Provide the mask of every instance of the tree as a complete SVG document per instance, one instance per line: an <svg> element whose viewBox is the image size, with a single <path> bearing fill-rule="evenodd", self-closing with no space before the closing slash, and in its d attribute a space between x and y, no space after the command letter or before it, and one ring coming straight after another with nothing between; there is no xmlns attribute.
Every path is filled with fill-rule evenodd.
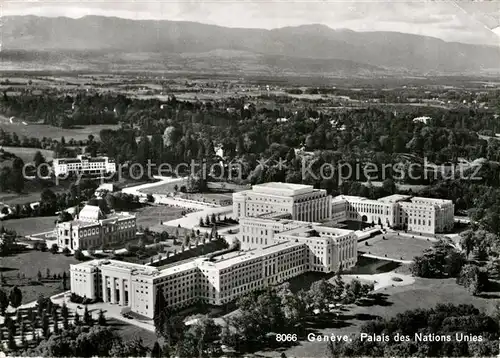
<svg viewBox="0 0 500 358"><path fill-rule="evenodd" d="M58 243L54 243L54 245L53 243L50 249L50 252L53 254L55 254L59 252L59 248L57 244Z"/></svg>
<svg viewBox="0 0 500 358"><path fill-rule="evenodd" d="M422 256L415 257L411 268L412 272L415 276L427 278L449 277L453 277L457 275L465 261L464 257L453 247L443 240L440 240L433 244L432 248L426 250Z"/></svg>
<svg viewBox="0 0 500 358"><path fill-rule="evenodd" d="M475 296L484 291L488 284L488 276L486 271L481 270L478 266L471 264L467 264L461 269L460 274L457 278L457 283L465 287L471 294Z"/></svg>
<svg viewBox="0 0 500 358"><path fill-rule="evenodd" d="M195 344L188 344L191 348L189 349L190 353L197 353L193 356L200 357L204 357L208 355L208 352L216 352L220 350L220 346L216 342L220 342L221 327L216 324L213 319L204 316L199 318L196 323L190 326L184 338L187 336L192 339L187 340Z"/></svg>
<svg viewBox="0 0 500 358"><path fill-rule="evenodd" d="M461 246L465 251L466 258L468 258L470 253L474 249L475 243L474 236L474 232L471 230L466 230L460 234L461 239L460 240L460 244Z"/></svg>
<svg viewBox="0 0 500 358"><path fill-rule="evenodd" d="M62 275L62 282L63 290L66 290L67 288L67 282L68 278L66 272L64 271Z"/></svg>
<svg viewBox="0 0 500 358"><path fill-rule="evenodd" d="M90 326L94 325L93 324L93 319L89 311L88 312L88 307L89 306L85 305L83 317L83 321L85 325Z"/></svg>
<svg viewBox="0 0 500 358"><path fill-rule="evenodd" d="M81 323L80 318L80 314L79 316L78 312L75 312L74 317L74 324L75 326L79 326Z"/></svg>
<svg viewBox="0 0 500 358"><path fill-rule="evenodd" d="M164 295L162 290L158 289L156 293L155 303L154 308L154 315L153 319L155 328L157 335L163 335L164 330L168 319L171 313L168 308L166 302Z"/></svg>
<svg viewBox="0 0 500 358"><path fill-rule="evenodd" d="M76 251L75 249L74 255L75 259L79 261L83 261L85 260L85 256L82 251L81 249L77 249Z"/></svg>
<svg viewBox="0 0 500 358"><path fill-rule="evenodd" d="M479 356L493 356L498 353L498 338L499 328L494 319L472 305L463 305L439 304L435 307L407 311L390 318L371 321L363 325L360 330L363 334L372 335L383 334L388 337L403 336L413 337L417 334L422 337L436 334L455 337L457 332L465 336L474 335L478 332L482 332L481 350ZM403 357L416 356L471 356L478 352L477 344L466 344L462 341L454 339L444 342L427 342L423 344L412 340L404 341L392 339L382 342L360 339L360 333L346 344L338 344L330 345L330 357L359 356Z"/></svg>
<svg viewBox="0 0 500 358"><path fill-rule="evenodd" d="M0 289L0 312L3 316L4 315L9 305L9 298L5 292L6 291L4 291Z"/></svg>
<svg viewBox="0 0 500 358"><path fill-rule="evenodd" d="M354 303L365 294L367 290L363 287L363 285L359 280L355 279L354 279L346 285L345 290L345 296L344 301L347 303Z"/></svg>
<svg viewBox="0 0 500 358"><path fill-rule="evenodd" d="M162 350L158 342L159 341L155 341L155 342L151 351L151 357L154 358L160 358L164 355L162 355Z"/></svg>
<svg viewBox="0 0 500 358"><path fill-rule="evenodd" d="M319 310L321 313L327 309L329 304L334 302L334 288L332 284L327 280L323 279L324 280L317 281L312 284L309 293L311 303L313 308Z"/></svg>
<svg viewBox="0 0 500 358"><path fill-rule="evenodd" d="M335 279L333 283L333 296L336 301L340 301L344 293L345 289L345 284L341 275L340 271L338 271L335 277Z"/></svg>
<svg viewBox="0 0 500 358"><path fill-rule="evenodd" d="M67 247L64 247L62 251L62 252L65 256L69 256L71 254L71 250Z"/></svg>
<svg viewBox="0 0 500 358"><path fill-rule="evenodd" d="M47 244L43 241L38 241L33 244L34 249L40 251L45 252L47 249Z"/></svg>
<svg viewBox="0 0 500 358"><path fill-rule="evenodd" d="M396 193L397 189L396 185L392 179L388 178L383 181L382 188L385 194L387 195L391 195Z"/></svg>
<svg viewBox="0 0 500 358"><path fill-rule="evenodd" d="M110 357L145 357L150 350L144 344L142 338L135 338L129 342L125 342L125 343L120 340L116 340L113 344L109 352Z"/></svg>
<svg viewBox="0 0 500 358"><path fill-rule="evenodd" d="M48 315L44 312L43 312L41 320L42 324L42 331L45 338L48 338L50 334L49 319Z"/></svg>
<svg viewBox="0 0 500 358"><path fill-rule="evenodd" d="M38 168L43 164L46 162L45 158L40 151L36 151L34 156L33 159L34 164L36 168Z"/></svg>
<svg viewBox="0 0 500 358"><path fill-rule="evenodd" d="M63 319L63 324L65 329L69 328L68 327L69 312L68 308L66 304L66 302L63 302L61 309L61 315Z"/></svg>
<svg viewBox="0 0 500 358"><path fill-rule="evenodd" d="M16 286L11 290L11 291L9 295L9 300L12 307L16 308L20 306L22 301L22 293L20 289Z"/></svg>
<svg viewBox="0 0 500 358"><path fill-rule="evenodd" d="M107 323L104 313L105 312L101 309L99 312L98 320L98 324L99 326L103 326L107 325Z"/></svg>
<svg viewBox="0 0 500 358"><path fill-rule="evenodd" d="M54 332L56 335L59 331L59 328L58 323L59 317L57 307L55 306L52 312L52 316L54 327Z"/></svg>
<svg viewBox="0 0 500 358"><path fill-rule="evenodd" d="M16 344L14 335L10 330L8 333L8 348L11 350L16 350L17 348L17 344Z"/></svg>
<svg viewBox="0 0 500 358"><path fill-rule="evenodd" d="M290 283L285 283L279 286L277 293L281 300L282 309L286 320L295 326L290 327L293 332L295 328L302 327L303 322L307 314L307 296L306 292L302 290L295 294L290 290Z"/></svg>

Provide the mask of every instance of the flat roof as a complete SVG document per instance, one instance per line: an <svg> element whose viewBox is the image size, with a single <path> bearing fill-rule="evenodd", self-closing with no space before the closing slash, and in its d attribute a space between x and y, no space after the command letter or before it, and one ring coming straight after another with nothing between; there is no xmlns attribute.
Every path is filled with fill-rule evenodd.
<svg viewBox="0 0 500 358"><path fill-rule="evenodd" d="M354 231L332 227L309 223L309 226L302 226L288 230L278 233L288 236L298 238L308 238L312 239L317 238L329 238L348 235ZM309 236L308 234L313 234L313 236ZM331 235L325 235L325 233L326 233Z"/></svg>
<svg viewBox="0 0 500 358"><path fill-rule="evenodd" d="M207 260L203 260L200 264L205 267L210 267L218 269L223 269L258 258L292 248L304 245L303 243L289 242L284 242L263 248L247 251L232 252L231 254L223 255L217 260L215 262Z"/></svg>
<svg viewBox="0 0 500 358"><path fill-rule="evenodd" d="M168 276L185 271L193 269L198 267L196 258L193 258L188 261L184 261L176 263L172 263L172 265L167 265L159 270L158 269L158 273L154 275L154 279L161 278Z"/></svg>
<svg viewBox="0 0 500 358"><path fill-rule="evenodd" d="M277 182L269 182L261 184L254 185L250 191L246 191L246 193L257 193L261 195L280 196L292 197L294 196L306 194L320 191L320 189L316 189L311 185L297 184Z"/></svg>
<svg viewBox="0 0 500 358"><path fill-rule="evenodd" d="M386 203L395 203L400 201L404 201L409 199L413 196L408 195L395 194L381 198L378 199L378 201Z"/></svg>
<svg viewBox="0 0 500 358"><path fill-rule="evenodd" d="M334 201L347 200L347 201L351 200L364 201L368 201L377 202L377 200L369 199L365 197L348 195L340 195L335 197L331 200Z"/></svg>
<svg viewBox="0 0 500 358"><path fill-rule="evenodd" d="M259 184L253 186L252 188L264 187L268 188L281 189L295 190L304 189L313 189L313 185L295 184L291 183L275 182L269 182L265 183Z"/></svg>

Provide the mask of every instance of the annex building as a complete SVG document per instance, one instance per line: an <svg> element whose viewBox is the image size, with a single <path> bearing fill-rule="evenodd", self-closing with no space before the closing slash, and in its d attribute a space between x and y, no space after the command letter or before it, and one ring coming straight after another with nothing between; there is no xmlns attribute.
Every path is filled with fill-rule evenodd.
<svg viewBox="0 0 500 358"><path fill-rule="evenodd" d="M66 247L73 251L80 249L84 250L93 247L99 247L104 244L134 239L137 231L135 215L124 212L112 213L108 215L104 214L98 206L86 205L79 213L76 219L70 221L57 224L56 229L57 245L62 249Z"/></svg>
<svg viewBox="0 0 500 358"><path fill-rule="evenodd" d="M331 197L327 194L326 190L320 189L315 189L310 185L295 184L275 182L263 183L265 184L254 185L251 190L242 191L233 194L233 211L237 218L242 217L247 217L258 216L265 213L273 212L290 214L293 220L313 222L318 222L330 219L331 211Z"/></svg>
<svg viewBox="0 0 500 358"><path fill-rule="evenodd" d="M302 222L280 218L271 219L259 217L240 218L240 230L238 238L242 249L256 249L285 242L300 243L306 247L306 263L309 271L330 273L352 268L357 263L357 237L353 231L324 226L318 223Z"/></svg>
<svg viewBox="0 0 500 358"><path fill-rule="evenodd" d="M194 259L161 267L134 264L113 260L95 260L70 266L71 292L81 296L123 306L124 310L128 310L153 319L155 298L158 290L163 291L167 304L174 309L181 309L200 302L210 305L224 305L247 293L280 283L309 271L331 272L352 267L357 261L357 238L352 231L336 229L303 222L296 222L286 219L254 219L260 222L248 222L253 218L244 218L240 224L244 227L242 247L246 247L247 238L254 237L254 241L263 244L254 245L248 250L236 251ZM246 229L258 224L263 226L253 235ZM259 237L267 237L267 241L261 241Z"/></svg>
<svg viewBox="0 0 500 358"><path fill-rule="evenodd" d="M55 176L61 176L71 174L97 174L116 173L116 163L107 157L91 157L83 155L79 155L75 158L53 158L53 170Z"/></svg>
<svg viewBox="0 0 500 358"><path fill-rule="evenodd" d="M332 199L332 219L337 222L348 220L360 221L397 229L404 229L417 232L432 234L446 232L452 229L454 224L454 203L450 200L436 199L403 195L396 194L375 200L368 199L363 197L353 196L338 196Z"/></svg>

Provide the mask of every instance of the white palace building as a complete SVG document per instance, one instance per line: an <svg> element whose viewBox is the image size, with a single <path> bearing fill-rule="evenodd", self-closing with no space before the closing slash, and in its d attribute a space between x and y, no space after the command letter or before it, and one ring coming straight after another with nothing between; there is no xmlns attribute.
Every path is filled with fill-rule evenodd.
<svg viewBox="0 0 500 358"><path fill-rule="evenodd" d="M93 247L99 247L104 244L134 239L137 231L136 226L136 216L125 212L112 213L108 215L104 214L98 206L86 205L79 213L77 219L67 222L58 223L55 230L59 249L67 248L73 251L80 249L84 250Z"/></svg>
<svg viewBox="0 0 500 358"><path fill-rule="evenodd" d="M415 197L397 194L374 200L368 199L363 197L353 196L338 196L332 199L332 220L338 222L349 220L361 221L398 229L405 229L416 232L431 234L446 232L452 229L454 224L454 203L450 200L435 199L420 197Z"/></svg>

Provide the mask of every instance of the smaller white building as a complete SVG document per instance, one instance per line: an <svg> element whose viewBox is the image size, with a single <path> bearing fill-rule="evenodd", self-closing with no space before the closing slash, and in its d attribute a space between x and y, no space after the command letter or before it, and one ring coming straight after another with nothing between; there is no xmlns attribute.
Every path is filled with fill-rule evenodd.
<svg viewBox="0 0 500 358"><path fill-rule="evenodd" d="M56 228L57 244L61 249L67 248L73 251L79 249L85 250L94 247L99 247L104 244L130 240L135 238L137 229L136 226L136 216L125 212L114 213L107 215L102 212L98 206L86 205L79 213L77 218L74 220L57 224Z"/></svg>
<svg viewBox="0 0 500 358"><path fill-rule="evenodd" d="M83 155L79 155L75 158L55 158L53 161L53 170L55 176L64 176L70 174L76 174L80 173L85 174L97 174L116 173L116 163L107 157L94 157L94 158Z"/></svg>

